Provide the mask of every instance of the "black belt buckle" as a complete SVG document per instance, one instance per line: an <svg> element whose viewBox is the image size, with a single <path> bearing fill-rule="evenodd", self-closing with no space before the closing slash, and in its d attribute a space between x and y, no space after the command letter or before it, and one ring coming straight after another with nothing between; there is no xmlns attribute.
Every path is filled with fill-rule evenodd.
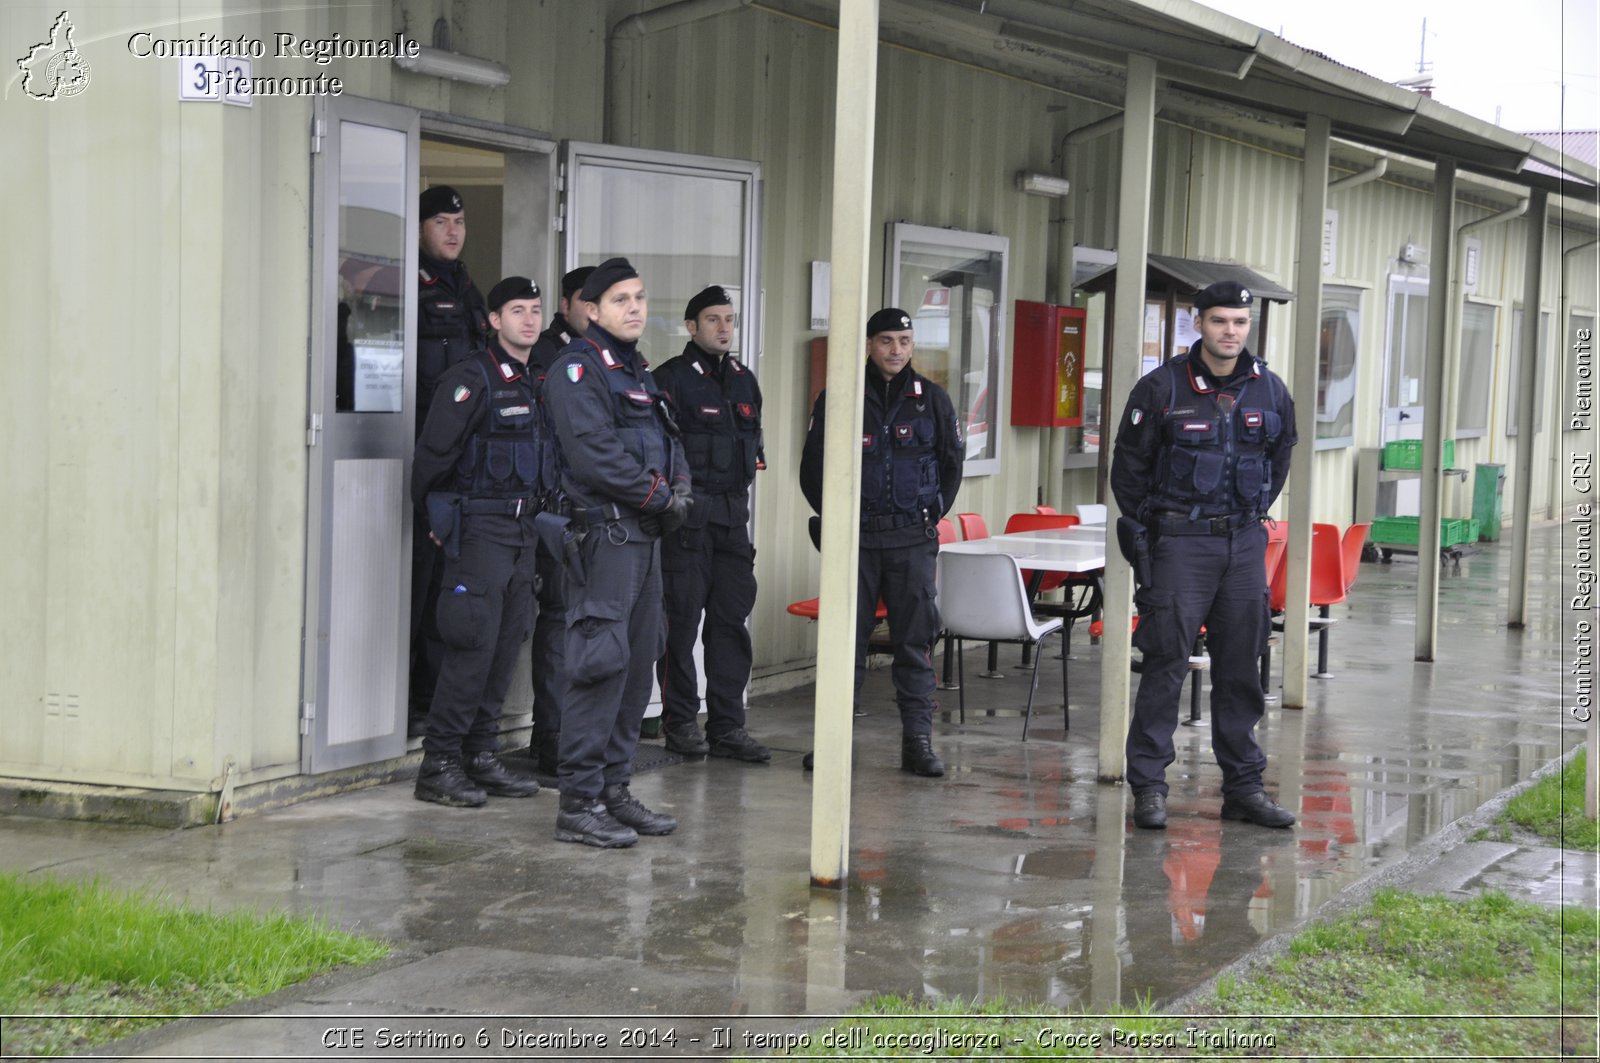
<svg viewBox="0 0 1600 1063"><path fill-rule="evenodd" d="M1210 519L1211 534L1218 536L1229 534L1233 529L1231 522L1233 518L1226 516L1215 517Z"/></svg>

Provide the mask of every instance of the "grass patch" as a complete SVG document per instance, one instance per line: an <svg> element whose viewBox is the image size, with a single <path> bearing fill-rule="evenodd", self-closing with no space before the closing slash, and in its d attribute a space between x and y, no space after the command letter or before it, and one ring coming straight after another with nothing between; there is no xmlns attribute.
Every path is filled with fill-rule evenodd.
<svg viewBox="0 0 1600 1063"><path fill-rule="evenodd" d="M1499 822L1513 823L1537 834L1549 844L1565 848L1592 852L1600 850L1600 827L1595 819L1584 816L1586 750L1580 749L1559 772L1547 776L1509 802Z"/></svg>
<svg viewBox="0 0 1600 1063"><path fill-rule="evenodd" d="M1594 912L1577 908L1554 910L1489 893L1467 902L1389 890L1352 915L1305 930L1271 967L1243 980L1227 980L1183 1015L1154 1015L1147 1006L1102 1016L1084 1016L996 1000L975 1008L961 1002L922 1004L895 997L876 999L848 1018L806 1033L808 1043L787 1053L859 1058L919 1058L964 1055L992 1058L1132 1056L1138 1058L1277 1056L1340 1058L1594 1057L1600 924Z"/></svg>
<svg viewBox="0 0 1600 1063"><path fill-rule="evenodd" d="M185 911L146 895L115 892L99 882L60 882L0 873L0 1014L19 1016L5 1020L3 1051L8 1055L53 1054L80 1051L165 1022L172 1015L214 1011L241 1000L262 996L342 964L369 964L389 954L389 944L332 929L314 917Z"/></svg>

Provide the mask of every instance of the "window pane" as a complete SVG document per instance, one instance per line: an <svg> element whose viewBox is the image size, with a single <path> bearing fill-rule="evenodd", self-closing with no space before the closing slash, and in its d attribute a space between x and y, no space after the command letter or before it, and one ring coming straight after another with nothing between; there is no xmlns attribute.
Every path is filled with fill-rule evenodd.
<svg viewBox="0 0 1600 1063"><path fill-rule="evenodd" d="M962 420L969 462L998 458L999 434L1000 341L998 308L1003 304L1004 251L962 246L961 233L951 233L949 241L931 242L908 238L900 240L896 282L898 304L913 316L916 370L947 390ZM991 470L968 469L980 475Z"/></svg>
<svg viewBox="0 0 1600 1063"><path fill-rule="evenodd" d="M1319 369L1316 420L1316 438L1353 441L1353 415L1357 376L1357 344L1360 331L1360 290L1328 285L1323 291L1322 317L1319 348Z"/></svg>
<svg viewBox="0 0 1600 1063"><path fill-rule="evenodd" d="M339 299L336 350L336 410L343 412L401 412L404 374L404 269L407 247L417 236L406 229L405 173L407 138L401 131L343 121L340 125L339 220Z"/></svg>
<svg viewBox="0 0 1600 1063"><path fill-rule="evenodd" d="M1494 340L1498 309L1490 305L1467 300L1462 310L1457 427L1459 432L1486 432L1488 427L1489 397L1492 378Z"/></svg>
<svg viewBox="0 0 1600 1063"><path fill-rule="evenodd" d="M1389 376L1387 403L1391 408L1421 405L1421 387L1426 348L1427 320L1427 295L1415 292L1393 291L1391 295L1389 332L1391 368Z"/></svg>
<svg viewBox="0 0 1600 1063"><path fill-rule="evenodd" d="M681 314L689 299L709 284L720 284L730 292L736 311L743 315L744 181L740 179L613 166L586 160L579 166L575 193L568 199L576 213L577 262L590 266L616 256L628 257L645 284L649 310L646 330L638 345L652 363L659 364L678 354L687 340Z"/></svg>

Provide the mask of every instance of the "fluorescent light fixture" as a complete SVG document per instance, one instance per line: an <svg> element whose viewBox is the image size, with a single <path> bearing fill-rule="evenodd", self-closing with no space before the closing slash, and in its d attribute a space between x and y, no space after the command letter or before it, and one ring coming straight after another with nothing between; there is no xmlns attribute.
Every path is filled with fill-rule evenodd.
<svg viewBox="0 0 1600 1063"><path fill-rule="evenodd" d="M414 73L492 87L505 86L510 80L510 73L504 66L491 60L427 46L420 46L416 58L398 56L394 58L395 65Z"/></svg>
<svg viewBox="0 0 1600 1063"><path fill-rule="evenodd" d="M1025 193L1043 196L1064 197L1069 194L1070 182L1065 178L1041 173L1026 171L1018 171L1015 176L1015 185L1018 190Z"/></svg>

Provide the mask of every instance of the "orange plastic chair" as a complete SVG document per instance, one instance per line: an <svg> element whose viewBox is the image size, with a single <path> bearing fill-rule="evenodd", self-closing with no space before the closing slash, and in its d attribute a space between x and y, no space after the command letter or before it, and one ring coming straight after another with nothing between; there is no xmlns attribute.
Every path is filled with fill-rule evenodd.
<svg viewBox="0 0 1600 1063"><path fill-rule="evenodd" d="M787 613L804 619L815 621L819 619L820 603L820 597L811 598L790 603L786 608ZM876 617L880 620L886 619L887 615L886 605L880 600L875 611Z"/></svg>
<svg viewBox="0 0 1600 1063"><path fill-rule="evenodd" d="M1353 587L1358 577L1362 554L1370 529L1370 523L1356 523L1346 529L1341 542L1344 579L1347 593Z"/></svg>
<svg viewBox="0 0 1600 1063"><path fill-rule="evenodd" d="M985 520L979 513L963 513L958 515L958 520L963 539L968 541L990 537Z"/></svg>
<svg viewBox="0 0 1600 1063"><path fill-rule="evenodd" d="M1313 524L1311 568L1308 593L1308 603L1318 608L1318 615L1311 619L1311 626L1319 632L1318 668L1312 677L1324 679L1333 677L1327 670L1330 629L1335 620L1330 614L1330 606L1346 600L1347 584L1344 569L1344 548L1337 525ZM1270 605L1274 614L1281 614L1286 608L1288 563L1284 558L1270 586ZM1273 626L1282 631L1280 620Z"/></svg>

